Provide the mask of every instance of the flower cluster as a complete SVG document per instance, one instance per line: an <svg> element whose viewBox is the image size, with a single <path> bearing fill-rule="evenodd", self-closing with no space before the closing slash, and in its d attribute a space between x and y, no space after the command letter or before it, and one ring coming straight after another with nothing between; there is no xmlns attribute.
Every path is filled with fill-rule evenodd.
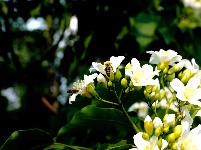
<svg viewBox="0 0 201 150"><path fill-rule="evenodd" d="M116 57L112 56L109 61L103 63L95 62L92 63L92 68L88 69L94 74L88 75L84 75L84 80L76 82L73 88L68 92L71 93L69 103L75 100L77 95L85 96L89 98L93 98L99 101L120 106L120 110L124 113L126 118L130 121L136 133L134 136L134 144L131 150L149 150L147 149L158 150L168 149L177 150L185 150L190 149L197 150L201 147L199 141L201 137L201 125L193 125L194 120L201 112L201 71L193 58L191 61L182 58L178 53L172 50L164 50L160 49L159 51L147 51L147 53L151 55L149 63L142 65L140 63L135 57L127 65L123 66L122 63L125 58L124 56L120 56ZM133 101L133 105L131 105L127 112L124 107L124 100L127 94L140 90L144 92L144 101L138 102ZM113 92L117 96L117 101L111 100L106 100L101 97L96 89L97 86ZM142 130L138 128L128 115L132 111L138 111L138 117L143 120L143 125ZM120 84L121 90L116 89ZM162 109L164 113L164 115L160 115ZM135 99L135 95L133 95L133 99Z"/></svg>

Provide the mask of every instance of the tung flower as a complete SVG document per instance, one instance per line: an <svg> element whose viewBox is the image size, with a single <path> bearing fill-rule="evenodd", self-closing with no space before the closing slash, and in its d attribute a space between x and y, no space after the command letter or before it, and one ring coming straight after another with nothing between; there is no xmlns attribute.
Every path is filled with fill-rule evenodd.
<svg viewBox="0 0 201 150"><path fill-rule="evenodd" d="M120 56L116 57L112 56L109 61L104 62L104 65L100 63L94 62L92 62L92 64L93 68L90 68L90 73L92 70L96 70L101 73L105 75L108 75L106 70L110 69L109 70L109 71L116 72L117 67L118 67L125 58L124 56Z"/></svg>
<svg viewBox="0 0 201 150"><path fill-rule="evenodd" d="M159 83L158 80L154 80L153 77L158 74L159 71L157 70L158 71L153 71L153 67L150 65L146 64L141 67L139 61L135 58L134 57L131 61L131 66L132 68L125 69L125 74L129 76L130 77L132 82L134 86L140 86L153 85L157 85L158 87Z"/></svg>
<svg viewBox="0 0 201 150"><path fill-rule="evenodd" d="M157 144L158 140L158 137L154 136L151 137L149 141L143 139L142 136L142 135L144 133L140 132L138 133L135 135L134 135L133 139L134 137L134 144L138 147L136 148L129 149L132 150L159 150L159 148ZM168 144L166 140L162 139L162 145L161 150L162 150L166 147L167 147Z"/></svg>
<svg viewBox="0 0 201 150"><path fill-rule="evenodd" d="M171 87L177 92L176 97L182 101L186 101L192 104L196 105L201 106L201 102L198 100L201 99L201 88L198 88L198 87L200 84L200 79L197 77L192 77L188 82L186 86L178 79L176 78L172 80L174 81L170 82Z"/></svg>
<svg viewBox="0 0 201 150"><path fill-rule="evenodd" d="M167 65L169 65L173 66L175 63L176 62L180 62L182 58L179 54L178 56L177 54L178 53L172 50L168 50L166 51L162 49L159 50L161 51L147 51L147 53L151 54L151 57L149 61L151 64L155 64L164 63Z"/></svg>
<svg viewBox="0 0 201 150"><path fill-rule="evenodd" d="M80 95L78 94L85 96L90 96L90 95L87 91L87 87L89 84L94 82L94 79L99 75L96 73L93 74L88 76L86 75L84 75L84 80L79 80L79 81L74 83L73 85L73 89L72 87L71 91L73 90L75 91L71 92L72 94L69 99L69 104L72 104L72 101L75 101L77 95Z"/></svg>

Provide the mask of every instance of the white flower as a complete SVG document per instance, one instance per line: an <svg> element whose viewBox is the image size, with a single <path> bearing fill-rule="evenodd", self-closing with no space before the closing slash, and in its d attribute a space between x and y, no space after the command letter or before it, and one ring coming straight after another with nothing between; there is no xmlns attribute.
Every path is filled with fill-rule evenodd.
<svg viewBox="0 0 201 150"><path fill-rule="evenodd" d="M153 121L154 127L156 130L158 127L162 127L163 125L163 124L160 118L159 117L155 117Z"/></svg>
<svg viewBox="0 0 201 150"><path fill-rule="evenodd" d="M138 112L138 117L146 118L145 117L147 116L149 107L147 103L145 102L138 102L140 103L137 102L135 103L129 107L128 112L134 111L137 110Z"/></svg>
<svg viewBox="0 0 201 150"><path fill-rule="evenodd" d="M199 69L199 67L197 63L196 64L194 57L191 61L191 63L189 60L185 59L181 60L184 62L184 67L191 70L192 73L196 73Z"/></svg>
<svg viewBox="0 0 201 150"><path fill-rule="evenodd" d="M70 22L69 29L71 30L72 34L76 34L78 29L78 20L76 16L72 16Z"/></svg>
<svg viewBox="0 0 201 150"><path fill-rule="evenodd" d="M92 70L96 70L101 73L105 75L107 75L106 71L105 70L108 64L109 67L113 67L111 68L113 72L116 72L117 67L118 67L125 58L124 56L120 56L116 57L112 56L110 59L110 61L106 61L104 64L104 65L100 63L94 62L92 62L92 66L94 67L89 69L91 73Z"/></svg>
<svg viewBox="0 0 201 150"><path fill-rule="evenodd" d="M170 126L175 123L175 114L166 114L163 119L164 124L168 125L169 126Z"/></svg>
<svg viewBox="0 0 201 150"><path fill-rule="evenodd" d="M147 141L142 138L142 134L144 133L140 132L138 133L135 135L134 135L133 139L134 137L134 143L137 147L138 148L133 148L129 150L159 150L158 145L157 147L158 137L154 136L151 137L149 141ZM161 150L163 150L166 146L167 148L168 142L166 140L162 139L162 145Z"/></svg>
<svg viewBox="0 0 201 150"><path fill-rule="evenodd" d="M97 77L97 81L100 83L105 83L106 81L105 77L100 73Z"/></svg>
<svg viewBox="0 0 201 150"><path fill-rule="evenodd" d="M165 63L165 64L173 66L175 63L176 62L180 62L182 58L179 54L178 56L177 54L178 53L172 50L168 50L166 51L162 49L159 50L161 51L148 51L146 52L152 54L149 61L152 64Z"/></svg>
<svg viewBox="0 0 201 150"><path fill-rule="evenodd" d="M182 125L182 130L185 129L182 133L181 137L177 144L177 146L178 150L200 150L200 146L201 132L201 126L200 124L195 128L191 130L190 129L188 125L187 125L188 123ZM185 126L186 124L187 126L187 127Z"/></svg>
<svg viewBox="0 0 201 150"><path fill-rule="evenodd" d="M182 131L183 133L186 129L190 129L192 126L193 121L192 117L191 117L189 112L187 108L185 107L187 106L183 106L181 109L183 119L181 121L182 127L183 125Z"/></svg>
<svg viewBox="0 0 201 150"><path fill-rule="evenodd" d="M158 75L159 70L153 71L153 67L150 65L146 64L141 67L139 61L135 58L134 57L131 61L131 68L126 68L125 70L125 74L129 76L130 77L132 82L134 86L141 86L152 85L156 85L158 86L159 84L158 79L154 80L153 77L156 75Z"/></svg>
<svg viewBox="0 0 201 150"><path fill-rule="evenodd" d="M184 101L186 101L192 104L196 105L201 106L201 102L199 100L201 97L201 88L198 88L198 87L200 84L200 79L197 77L192 77L188 82L186 86L178 79L177 78L173 79L174 80L170 82L170 84L175 91L177 92L176 96L179 100Z"/></svg>
<svg viewBox="0 0 201 150"><path fill-rule="evenodd" d="M72 104L72 101L75 101L76 97L76 96L80 94L80 95L84 95L88 93L87 90L87 85L94 82L94 79L99 75L96 73L93 74L88 76L86 75L84 75L84 80L79 80L81 81L76 82L73 84L73 88L71 89L72 93L71 91L72 94L69 99L69 104Z"/></svg>

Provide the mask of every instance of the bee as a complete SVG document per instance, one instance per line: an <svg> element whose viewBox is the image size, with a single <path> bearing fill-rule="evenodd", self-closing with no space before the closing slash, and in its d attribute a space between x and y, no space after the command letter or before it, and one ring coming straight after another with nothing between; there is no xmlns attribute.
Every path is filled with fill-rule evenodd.
<svg viewBox="0 0 201 150"><path fill-rule="evenodd" d="M73 89L68 90L67 93L74 94L78 92L80 90L76 89L73 88Z"/></svg>
<svg viewBox="0 0 201 150"><path fill-rule="evenodd" d="M110 77L110 73L113 72L113 69L111 64L113 64L109 61L107 61L104 63L105 67L105 71L107 76Z"/></svg>

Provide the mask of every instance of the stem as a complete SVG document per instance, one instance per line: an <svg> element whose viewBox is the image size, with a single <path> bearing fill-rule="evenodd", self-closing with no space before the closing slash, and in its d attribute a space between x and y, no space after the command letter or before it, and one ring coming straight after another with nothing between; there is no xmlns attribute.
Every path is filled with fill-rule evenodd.
<svg viewBox="0 0 201 150"><path fill-rule="evenodd" d="M102 98L98 98L96 99L105 103L116 105L120 105L117 103L111 102L106 100L100 99Z"/></svg>
<svg viewBox="0 0 201 150"><path fill-rule="evenodd" d="M120 94L120 95L119 97L114 89L114 92L118 100L120 106L124 114L128 120L131 124L133 128L137 133L140 132L136 125L135 125L128 114L123 105L120 98L121 98L122 93L123 89L122 90Z"/></svg>

